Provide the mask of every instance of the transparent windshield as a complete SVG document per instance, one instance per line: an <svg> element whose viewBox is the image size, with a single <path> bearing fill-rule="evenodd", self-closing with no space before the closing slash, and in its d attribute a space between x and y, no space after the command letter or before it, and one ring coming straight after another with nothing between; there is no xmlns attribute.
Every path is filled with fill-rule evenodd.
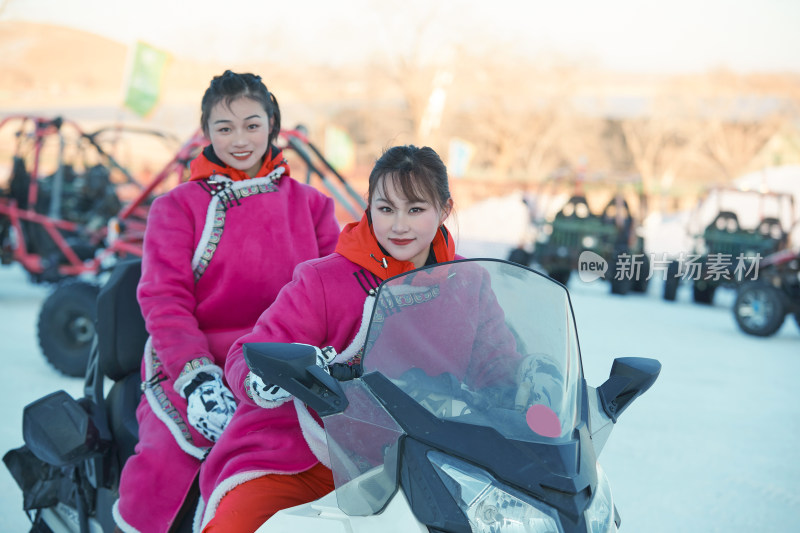
<svg viewBox="0 0 800 533"><path fill-rule="evenodd" d="M574 321L567 291L547 277L503 261L471 260L436 265L387 280L380 287L370 325L363 358L364 373L380 372L436 416L453 421L492 427L508 438L528 441L568 438L577 422L577 404L581 370Z"/></svg>
<svg viewBox="0 0 800 533"><path fill-rule="evenodd" d="M380 372L431 413L448 421L492 427L509 439L552 442L568 438L577 422L578 388L582 376L574 320L566 289L548 278L517 265L493 260L468 260L437 265L384 281L378 292L363 355L364 373ZM361 380L341 383L350 403L344 412L324 419L339 508L351 515L367 515L379 512L397 488L398 441L404 432Z"/></svg>

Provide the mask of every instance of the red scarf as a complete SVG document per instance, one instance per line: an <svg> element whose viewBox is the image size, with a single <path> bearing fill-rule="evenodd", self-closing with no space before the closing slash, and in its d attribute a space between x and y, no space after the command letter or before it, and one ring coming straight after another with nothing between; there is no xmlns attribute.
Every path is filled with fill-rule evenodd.
<svg viewBox="0 0 800 533"><path fill-rule="evenodd" d="M340 234L335 251L355 263L363 267L380 278L384 279L410 271L416 268L412 262L397 260L384 253L381 249L365 213L360 221L347 224ZM455 257L455 246L448 230L442 225L437 232L432 243L436 262L452 261Z"/></svg>
<svg viewBox="0 0 800 533"><path fill-rule="evenodd" d="M210 145L205 148L201 154L192 161L190 165L191 173L190 181L200 180L209 178L215 175L223 175L228 177L234 181L241 181L250 179L250 176L244 171L233 168L223 163L215 153L212 146ZM270 145L265 158L255 177L265 177L278 168L283 167L285 170L283 176L289 176L289 167L287 162L283 156L282 150Z"/></svg>

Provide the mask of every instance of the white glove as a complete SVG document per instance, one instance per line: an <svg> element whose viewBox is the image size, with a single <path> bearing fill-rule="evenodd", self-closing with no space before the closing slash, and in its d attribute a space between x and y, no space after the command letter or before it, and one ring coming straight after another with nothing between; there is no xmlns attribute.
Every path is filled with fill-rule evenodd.
<svg viewBox="0 0 800 533"><path fill-rule="evenodd" d="M244 385L247 393L258 406L265 408L274 408L280 406L292 396L282 388L272 383L266 383L256 374L250 371L245 379ZM316 354L316 364L330 375L328 365L337 355L335 349L329 346L322 349L312 346L315 350Z"/></svg>
<svg viewBox="0 0 800 533"><path fill-rule="evenodd" d="M248 394L258 406L265 408L274 408L279 406L285 402L291 395L279 386L272 384L267 384L256 374L250 371L245 378L244 386Z"/></svg>
<svg viewBox="0 0 800 533"><path fill-rule="evenodd" d="M219 375L206 372L199 372L192 381L186 384L182 391L187 400L187 419L190 424L210 441L216 442L222 432L228 424L236 409L236 404L232 392L223 384Z"/></svg>

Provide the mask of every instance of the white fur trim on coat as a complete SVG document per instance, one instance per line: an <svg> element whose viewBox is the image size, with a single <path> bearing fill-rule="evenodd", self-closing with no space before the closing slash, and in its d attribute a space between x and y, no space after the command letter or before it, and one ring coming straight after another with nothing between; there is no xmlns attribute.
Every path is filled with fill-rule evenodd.
<svg viewBox="0 0 800 533"><path fill-rule="evenodd" d="M202 529L202 521L204 509L205 508L202 496L198 496L198 502L195 511L193 519L192 528L192 533L201 533Z"/></svg>
<svg viewBox="0 0 800 533"><path fill-rule="evenodd" d="M194 252L191 264L193 271L197 268L209 242L214 225L214 220L216 216L216 209L220 199L217 195L213 195L208 205L206 219L201 237ZM214 177L215 181L224 181L231 182L230 188L233 190L250 187L254 185L269 184L277 180L284 174L285 170L283 166L277 168L267 176L263 177L257 177L247 180L234 182L226 176L222 175L217 175Z"/></svg>
<svg viewBox="0 0 800 533"><path fill-rule="evenodd" d="M118 508L119 504L119 499L117 499L112 506L112 516L117 527L120 530L124 533L140 533L138 530L126 522L121 515Z"/></svg>
<svg viewBox="0 0 800 533"><path fill-rule="evenodd" d="M372 295L368 295L364 303L361 324L357 333L347 348L340 353L333 359L332 363L342 363L351 360L361 349L365 344L367 332L369 324L375 304L376 297Z"/></svg>
<svg viewBox="0 0 800 533"><path fill-rule="evenodd" d="M202 460L206 454L206 450L189 443L184 437L180 429L168 414L162 410L161 406L150 386L145 388L144 393L150 407L157 418L163 422L173 436L176 442L183 451L196 458ZM152 340L149 336L146 342L144 353L145 362L145 382L152 380Z"/></svg>
<svg viewBox="0 0 800 533"><path fill-rule="evenodd" d="M330 469L331 465L324 427L313 418L305 404L298 399L294 397L294 403L299 423L304 437L310 449L320 462Z"/></svg>
<svg viewBox="0 0 800 533"><path fill-rule="evenodd" d="M330 457L324 427L317 423L304 404L295 397L294 401L299 423L304 437L309 447L319 461L327 467L331 467ZM361 349L364 345L369 324L375 302L375 296L369 295L365 300L361 323L358 331L351 343L342 353L336 355L331 363L341 363L351 360Z"/></svg>

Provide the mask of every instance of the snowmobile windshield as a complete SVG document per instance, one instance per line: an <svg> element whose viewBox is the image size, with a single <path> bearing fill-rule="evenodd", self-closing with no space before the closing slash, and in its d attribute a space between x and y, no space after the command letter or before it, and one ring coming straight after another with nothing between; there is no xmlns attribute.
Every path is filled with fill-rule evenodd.
<svg viewBox="0 0 800 533"><path fill-rule="evenodd" d="M497 260L464 260L434 265L386 280L378 291L363 353L363 373L379 372L426 409L438 417L453 422L491 427L507 438L524 441L546 441L569 439L578 419L579 385L582 379L579 349L571 305L566 289L545 276L515 264Z"/></svg>

